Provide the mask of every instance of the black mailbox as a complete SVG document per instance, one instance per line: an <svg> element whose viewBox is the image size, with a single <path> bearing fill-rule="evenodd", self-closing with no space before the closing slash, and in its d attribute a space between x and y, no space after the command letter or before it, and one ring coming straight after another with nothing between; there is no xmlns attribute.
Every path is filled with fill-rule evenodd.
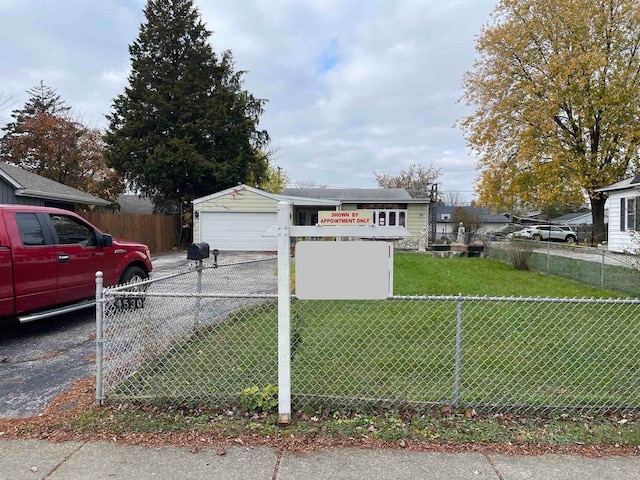
<svg viewBox="0 0 640 480"><path fill-rule="evenodd" d="M208 243L192 243L187 250L187 260L194 260L199 261L210 257L210 248Z"/></svg>

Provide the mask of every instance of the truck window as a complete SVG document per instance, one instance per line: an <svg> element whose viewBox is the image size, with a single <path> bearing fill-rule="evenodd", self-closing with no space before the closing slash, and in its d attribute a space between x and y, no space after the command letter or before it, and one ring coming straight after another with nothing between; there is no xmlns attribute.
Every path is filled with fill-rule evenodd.
<svg viewBox="0 0 640 480"><path fill-rule="evenodd" d="M63 215L53 214L49 214L58 236L58 244L81 244L87 246L96 246L95 232L92 228L74 218Z"/></svg>
<svg viewBox="0 0 640 480"><path fill-rule="evenodd" d="M39 222L35 213L16 213L15 217L22 242L24 246L45 245L45 239L42 227Z"/></svg>

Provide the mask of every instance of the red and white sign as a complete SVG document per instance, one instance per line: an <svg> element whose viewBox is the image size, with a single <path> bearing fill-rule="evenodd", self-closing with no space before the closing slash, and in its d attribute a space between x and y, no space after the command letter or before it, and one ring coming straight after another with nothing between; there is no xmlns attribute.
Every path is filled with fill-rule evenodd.
<svg viewBox="0 0 640 480"><path fill-rule="evenodd" d="M322 226L333 225L373 225L373 211L369 210L357 210L353 211L318 211L318 225Z"/></svg>

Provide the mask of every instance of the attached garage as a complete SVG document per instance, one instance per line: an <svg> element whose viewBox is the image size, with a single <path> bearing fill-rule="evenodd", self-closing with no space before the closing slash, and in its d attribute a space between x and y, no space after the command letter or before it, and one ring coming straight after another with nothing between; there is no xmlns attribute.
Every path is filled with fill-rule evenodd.
<svg viewBox="0 0 640 480"><path fill-rule="evenodd" d="M225 251L277 251L277 239L274 235L272 227L277 226L277 214L266 212L203 212L199 214L201 225L200 241L209 243L210 247ZM271 229L271 236L266 236L268 229Z"/></svg>
<svg viewBox="0 0 640 480"><path fill-rule="evenodd" d="M209 243L210 247L222 251L277 251L277 240L275 236L266 236L270 228L273 235L274 228L277 224L277 205L280 200L280 196L244 185L234 187L194 200L194 228L193 235L194 241Z"/></svg>

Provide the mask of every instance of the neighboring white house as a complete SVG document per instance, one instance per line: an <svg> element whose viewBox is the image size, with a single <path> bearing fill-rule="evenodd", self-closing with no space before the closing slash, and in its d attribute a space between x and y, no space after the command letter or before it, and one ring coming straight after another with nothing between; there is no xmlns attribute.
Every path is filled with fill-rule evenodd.
<svg viewBox="0 0 640 480"><path fill-rule="evenodd" d="M368 209L373 211L373 219L378 226L401 226L406 228L411 236L406 242L417 245L422 230L428 231L428 199L414 199L403 189L286 189L281 196L245 185L239 185L225 190L194 200L193 238L194 242L208 242L212 248L230 251L275 251L277 247L277 239L273 233L277 222L277 206L280 201L287 201L292 207L292 225L317 225L319 211Z"/></svg>
<svg viewBox="0 0 640 480"><path fill-rule="evenodd" d="M597 191L609 194L609 211L608 234L607 248L611 251L622 252L637 252L640 248L640 175L636 175L635 177L629 178L598 190Z"/></svg>

